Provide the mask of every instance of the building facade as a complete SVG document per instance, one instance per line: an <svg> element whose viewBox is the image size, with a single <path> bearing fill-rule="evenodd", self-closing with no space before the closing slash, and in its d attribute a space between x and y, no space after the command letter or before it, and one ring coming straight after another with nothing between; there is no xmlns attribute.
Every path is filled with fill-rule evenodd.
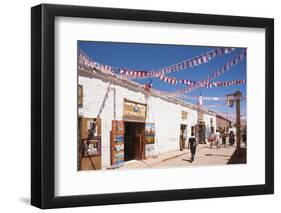
<svg viewBox="0 0 281 213"><path fill-rule="evenodd" d="M231 128L231 121L228 119L222 116L217 114L216 117L216 123L217 131L221 132L224 131L228 132L229 128Z"/></svg>
<svg viewBox="0 0 281 213"><path fill-rule="evenodd" d="M198 136L198 130L202 136L212 131L215 132L217 123L215 113L204 110L175 98L166 97L160 95L154 91L148 92L143 89L143 85L125 79L121 79L111 75L106 75L99 73L87 73L84 69L79 69L78 84L78 126L79 130L78 153L78 170L93 169L104 169L120 167L127 161L132 160L140 160L158 156L164 153L173 151L182 150L187 147L188 138L193 135ZM93 153L91 158L86 154Z"/></svg>

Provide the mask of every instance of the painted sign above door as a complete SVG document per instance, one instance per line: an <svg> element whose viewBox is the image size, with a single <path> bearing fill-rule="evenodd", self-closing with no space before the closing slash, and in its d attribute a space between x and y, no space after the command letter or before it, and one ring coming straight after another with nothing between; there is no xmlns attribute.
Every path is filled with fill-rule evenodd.
<svg viewBox="0 0 281 213"><path fill-rule="evenodd" d="M124 121L125 120L142 121L143 122L146 120L147 106L148 105L132 101L125 99L124 100L123 117Z"/></svg>

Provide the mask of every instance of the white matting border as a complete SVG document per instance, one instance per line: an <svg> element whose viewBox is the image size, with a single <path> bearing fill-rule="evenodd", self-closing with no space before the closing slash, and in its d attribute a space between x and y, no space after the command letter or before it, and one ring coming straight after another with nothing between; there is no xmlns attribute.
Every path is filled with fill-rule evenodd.
<svg viewBox="0 0 281 213"><path fill-rule="evenodd" d="M265 52L265 29L191 25L128 21L119 21L95 19L57 17L55 21L55 118L56 125L55 130L55 195L59 196L141 191L210 187L261 184L265 184ZM157 169L114 171L101 171L77 172L77 68L77 40L151 43L211 46L228 46L247 47L247 138L248 144L246 165L238 165Z"/></svg>

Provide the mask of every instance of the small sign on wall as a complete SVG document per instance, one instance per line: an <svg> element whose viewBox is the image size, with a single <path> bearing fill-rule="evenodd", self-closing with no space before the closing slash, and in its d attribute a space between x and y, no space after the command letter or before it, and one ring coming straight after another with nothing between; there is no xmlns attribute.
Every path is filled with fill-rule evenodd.
<svg viewBox="0 0 281 213"><path fill-rule="evenodd" d="M146 117L147 105L145 104L135 102L125 99L124 100L124 105L123 114L123 118L128 120L145 121L146 119Z"/></svg>
<svg viewBox="0 0 281 213"><path fill-rule="evenodd" d="M146 123L145 126L145 157L148 158L153 157L155 154L155 124L153 123Z"/></svg>
<svg viewBox="0 0 281 213"><path fill-rule="evenodd" d="M78 151L78 170L100 170L101 168L101 119L97 118L88 118L83 117L79 118L79 130Z"/></svg>
<svg viewBox="0 0 281 213"><path fill-rule="evenodd" d="M183 120L187 119L188 115L188 112L186 111L181 111L181 117Z"/></svg>

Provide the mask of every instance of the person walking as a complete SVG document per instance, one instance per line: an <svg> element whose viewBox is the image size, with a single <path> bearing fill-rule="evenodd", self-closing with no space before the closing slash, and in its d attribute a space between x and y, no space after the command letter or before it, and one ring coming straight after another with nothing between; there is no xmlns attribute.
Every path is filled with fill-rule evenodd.
<svg viewBox="0 0 281 213"><path fill-rule="evenodd" d="M230 146L233 146L235 142L235 135L233 131L231 131L229 136L229 140Z"/></svg>
<svg viewBox="0 0 281 213"><path fill-rule="evenodd" d="M246 145L247 140L246 137L247 137L246 128L243 132L242 137L242 139L246 147Z"/></svg>
<svg viewBox="0 0 281 213"><path fill-rule="evenodd" d="M226 134L224 130L222 133L222 146L225 147L226 147Z"/></svg>
<svg viewBox="0 0 281 213"><path fill-rule="evenodd" d="M189 138L188 145L188 146L191 152L191 157L189 162L192 163L194 160L196 152L196 147L197 143L196 141L196 137L194 137L193 135Z"/></svg>

